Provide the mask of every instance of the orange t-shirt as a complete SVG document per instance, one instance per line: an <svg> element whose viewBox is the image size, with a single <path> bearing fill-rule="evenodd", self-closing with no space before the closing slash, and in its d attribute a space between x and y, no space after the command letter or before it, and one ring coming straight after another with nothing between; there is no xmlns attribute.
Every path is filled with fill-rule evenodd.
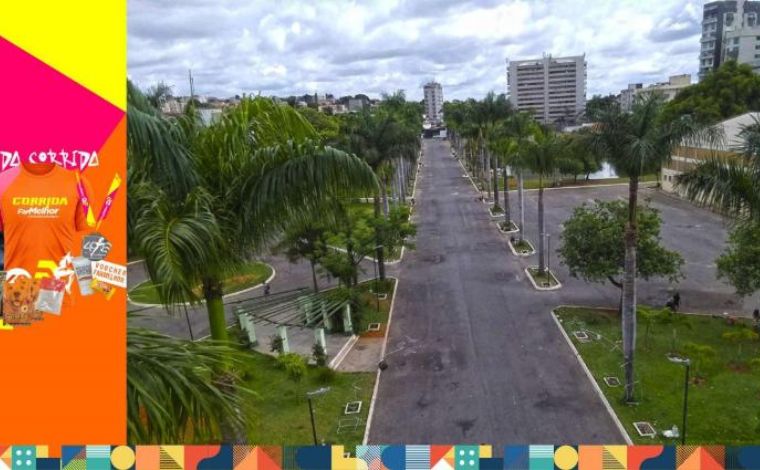
<svg viewBox="0 0 760 470"><path fill-rule="evenodd" d="M3 194L0 212L0 223L4 232L5 250L5 269L22 268L26 270L33 276L40 270L52 274L44 266L50 262L57 264L69 251L75 257L78 253L80 248L73 245L78 241L77 232L87 229L86 218L77 190L76 174L53 164L28 164L24 163L18 175ZM91 198L92 190L86 181L82 179L87 195Z"/></svg>

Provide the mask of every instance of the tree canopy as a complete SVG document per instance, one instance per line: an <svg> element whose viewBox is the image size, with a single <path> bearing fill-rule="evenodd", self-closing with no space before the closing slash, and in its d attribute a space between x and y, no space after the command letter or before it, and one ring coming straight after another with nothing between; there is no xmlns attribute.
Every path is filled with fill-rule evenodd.
<svg viewBox="0 0 760 470"><path fill-rule="evenodd" d="M620 288L619 276L623 275L625 250L624 239L628 209L625 201L596 201L593 205L585 204L575 209L573 215L564 224L561 247L558 252L563 262L569 269L571 276L593 282L602 282L609 281ZM680 270L683 260L679 253L664 248L660 243L660 218L657 210L648 206L640 206L637 213L639 233L637 239L637 276L644 279L655 277L666 277L673 282L682 276Z"/></svg>
<svg viewBox="0 0 760 470"><path fill-rule="evenodd" d="M682 116L691 114L698 122L709 124L751 111L760 111L760 76L756 75L748 64L738 64L734 61L727 61L716 70L710 73L701 81L684 89L670 102L666 106L663 113L663 119L670 121Z"/></svg>
<svg viewBox="0 0 760 470"><path fill-rule="evenodd" d="M593 122L597 121L604 112L618 105L617 99L615 95L611 94L606 96L599 95L595 95L587 101L585 114L588 121Z"/></svg>

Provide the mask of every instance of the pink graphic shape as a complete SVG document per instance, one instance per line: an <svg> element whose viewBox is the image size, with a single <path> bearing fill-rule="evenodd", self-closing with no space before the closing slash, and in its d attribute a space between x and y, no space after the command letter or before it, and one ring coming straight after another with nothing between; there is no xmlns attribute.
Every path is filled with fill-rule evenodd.
<svg viewBox="0 0 760 470"><path fill-rule="evenodd" d="M32 153L48 152L75 151L95 152L101 148L123 115L123 111L101 98L84 87L0 36L0 62L4 71L0 74L0 99L4 107L0 115L0 152L18 152L21 159L28 159ZM4 165L0 170L9 168Z"/></svg>

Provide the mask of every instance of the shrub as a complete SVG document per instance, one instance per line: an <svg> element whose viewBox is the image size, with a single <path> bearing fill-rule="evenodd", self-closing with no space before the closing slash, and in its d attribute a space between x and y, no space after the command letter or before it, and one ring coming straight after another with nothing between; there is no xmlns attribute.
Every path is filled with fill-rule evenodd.
<svg viewBox="0 0 760 470"><path fill-rule="evenodd" d="M332 383L335 379L337 375L335 371L331 368L327 367L319 367L316 377L317 381L321 384L327 384Z"/></svg>
<svg viewBox="0 0 760 470"><path fill-rule="evenodd" d="M325 350L320 343L315 343L313 347L313 357L317 366L322 367L326 366L327 362L327 355Z"/></svg>
<svg viewBox="0 0 760 470"><path fill-rule="evenodd" d="M275 334L270 337L270 351L279 354L283 354L284 348L283 339L279 335Z"/></svg>
<svg viewBox="0 0 760 470"><path fill-rule="evenodd" d="M300 355L293 353L288 353L286 354L282 354L277 358L277 362L280 368L284 370L290 379L299 383L306 373L307 369L306 361Z"/></svg>

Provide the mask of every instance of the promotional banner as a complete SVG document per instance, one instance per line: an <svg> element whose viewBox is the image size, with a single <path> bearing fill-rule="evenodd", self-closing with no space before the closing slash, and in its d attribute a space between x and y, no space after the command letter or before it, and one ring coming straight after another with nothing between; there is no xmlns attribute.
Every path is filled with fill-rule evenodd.
<svg viewBox="0 0 760 470"><path fill-rule="evenodd" d="M45 443L52 455L59 455L61 445L74 442L125 442L126 322L125 305L126 221L126 4L123 0L67 2L36 2L34 8L23 2L5 2L0 13L0 99L4 105L0 117L0 209L4 246L2 321L0 328L3 402L0 406L0 443Z"/></svg>

